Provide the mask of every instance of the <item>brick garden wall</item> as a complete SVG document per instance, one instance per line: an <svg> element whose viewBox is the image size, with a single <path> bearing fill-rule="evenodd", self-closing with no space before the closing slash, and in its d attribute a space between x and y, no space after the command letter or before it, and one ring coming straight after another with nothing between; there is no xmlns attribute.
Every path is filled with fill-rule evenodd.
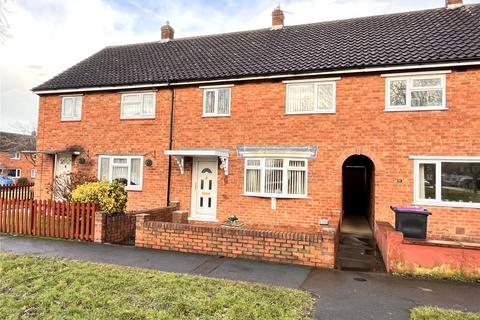
<svg viewBox="0 0 480 320"><path fill-rule="evenodd" d="M403 234L395 230L389 223L381 222L376 224L375 233L376 239L388 272L396 272L409 273L414 271L418 267L430 269L437 268L445 268L450 270L459 271L480 277L480 245L476 244L450 241L427 241L404 239Z"/></svg>
<svg viewBox="0 0 480 320"><path fill-rule="evenodd" d="M213 255L237 258L241 258L322 267L333 268L335 259L335 230L325 230L321 233L310 233L281 232L244 229L234 229L219 227L201 226L153 221L148 219L148 215L138 215L136 222L136 231L135 246L165 250Z"/></svg>
<svg viewBox="0 0 480 320"><path fill-rule="evenodd" d="M174 149L198 147L230 148L229 176L219 169L218 186L217 220L222 221L234 213L247 225L262 225L268 229L314 231L318 229L320 219L328 219L331 227L336 228L342 212L342 163L353 154L365 154L375 163L374 194L375 220L394 223L390 205L411 205L413 200L413 161L408 158L413 155L434 156L479 156L480 134L480 109L478 103L480 96L480 68L467 67L460 69L452 68L452 73L446 74L446 98L448 111L385 112L385 79L378 73L358 75L341 75L341 80L336 82L336 114L289 115L285 114L286 86L281 80L236 82L232 89L230 117L202 117L203 90L197 86L175 87ZM144 167L143 191L129 191L129 210L139 210L164 206L166 201L168 157L163 154L168 148L170 91L161 87L156 93L156 119L120 120L120 92L84 93L81 122L60 122L61 96L49 95L40 97L38 150L62 150L72 145L80 145L86 150L81 156L87 158L87 164L83 166L74 161L73 170L82 170L97 175L98 154L140 154L154 161L151 167ZM308 161L308 199L277 199L276 211L272 209L270 199L243 196L244 172L244 159L237 157L235 149L240 145L309 145L318 147L318 157ZM480 242L480 209L462 208L430 207L428 238ZM182 210L190 210L192 177L191 173L192 161L187 157L183 176L173 161L171 198L181 200ZM52 178L52 156L40 155L37 189L41 190Z"/></svg>
<svg viewBox="0 0 480 320"><path fill-rule="evenodd" d="M179 206L179 202L172 202L172 205L168 207L158 208L147 210L133 212L129 212L119 215L109 215L104 212L97 212L95 215L95 234L94 241L98 243L125 243L132 244L135 242L136 220L138 215L147 215L151 221L176 222L185 222L187 218L186 214L178 210Z"/></svg>

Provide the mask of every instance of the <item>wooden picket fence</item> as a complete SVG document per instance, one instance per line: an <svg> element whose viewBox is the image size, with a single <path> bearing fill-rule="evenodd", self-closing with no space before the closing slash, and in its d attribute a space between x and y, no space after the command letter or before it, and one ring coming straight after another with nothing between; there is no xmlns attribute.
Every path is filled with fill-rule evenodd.
<svg viewBox="0 0 480 320"><path fill-rule="evenodd" d="M33 199L34 197L34 184L32 183L30 184L21 185L5 186L0 186L0 199L19 199L26 200Z"/></svg>
<svg viewBox="0 0 480 320"><path fill-rule="evenodd" d="M49 200L38 200L4 199L0 198L0 233L7 233L75 240L93 241L94 237L94 217L97 207L95 204L87 203L60 202Z"/></svg>

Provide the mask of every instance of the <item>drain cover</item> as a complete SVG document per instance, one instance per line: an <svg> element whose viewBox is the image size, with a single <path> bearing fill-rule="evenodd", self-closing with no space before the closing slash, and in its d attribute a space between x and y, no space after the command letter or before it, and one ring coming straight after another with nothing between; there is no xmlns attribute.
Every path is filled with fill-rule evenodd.
<svg viewBox="0 0 480 320"><path fill-rule="evenodd" d="M366 282L367 280L367 279L359 277L355 277L354 279L353 277L353 280L361 282Z"/></svg>

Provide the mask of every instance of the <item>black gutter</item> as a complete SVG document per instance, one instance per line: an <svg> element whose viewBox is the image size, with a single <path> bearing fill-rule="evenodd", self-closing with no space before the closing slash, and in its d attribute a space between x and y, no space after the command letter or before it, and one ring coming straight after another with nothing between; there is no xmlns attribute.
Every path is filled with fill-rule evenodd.
<svg viewBox="0 0 480 320"><path fill-rule="evenodd" d="M170 123L169 144L169 150L172 150L173 144L173 131L174 109L175 89L170 86L170 83L166 83L171 92L171 96L170 117ZM167 190L167 197L166 201L168 207L170 204L170 192L171 184L172 162L172 157L173 156L169 155L168 169Z"/></svg>

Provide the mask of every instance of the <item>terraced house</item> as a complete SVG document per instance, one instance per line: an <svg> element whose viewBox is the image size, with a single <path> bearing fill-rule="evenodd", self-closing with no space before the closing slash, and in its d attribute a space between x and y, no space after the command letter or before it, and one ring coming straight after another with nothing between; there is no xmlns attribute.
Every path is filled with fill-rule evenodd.
<svg viewBox="0 0 480 320"><path fill-rule="evenodd" d="M384 222L394 223L391 205L420 205L432 213L428 221L428 239L480 242L480 5L464 5L461 1L447 0L442 8L285 27L283 12L279 7L272 12L272 25L266 29L174 39L174 30L168 23L161 28L161 39L153 42L107 47L32 90L40 96L38 135L36 194L43 198L50 197L43 188L57 176L70 172L84 172L105 180L124 179L129 191L129 210L160 207L176 199L182 209L188 211L190 224L218 225L234 214L248 227L265 230L313 233L339 229L343 221L364 219L373 230Z"/></svg>

